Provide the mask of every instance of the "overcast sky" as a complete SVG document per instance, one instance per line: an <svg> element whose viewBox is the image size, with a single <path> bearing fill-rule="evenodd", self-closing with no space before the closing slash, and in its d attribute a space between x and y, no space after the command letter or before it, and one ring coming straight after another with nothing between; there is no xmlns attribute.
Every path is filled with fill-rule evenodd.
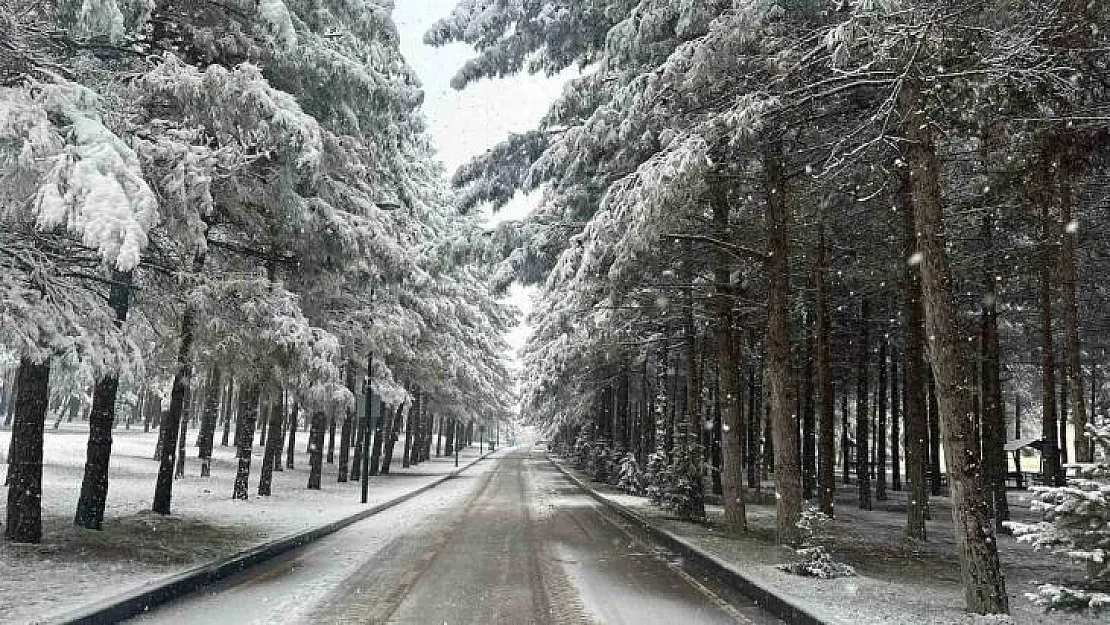
<svg viewBox="0 0 1110 625"><path fill-rule="evenodd" d="M462 63L473 55L473 50L466 45L458 44L441 48L423 45L423 34L439 19L448 15L458 0L396 0L394 19L400 32L402 51L423 82L425 93L424 110L430 133L449 174L471 158L486 151L512 132L522 132L535 128L550 104L560 93L570 73L557 77L525 76L499 80L484 80L460 92L451 88L450 80ZM491 216L491 222L522 217L531 209L532 202L525 198L515 202L495 216ZM529 291L516 286L509 299L527 314L530 302ZM515 351L520 349L530 330L523 324L506 338Z"/></svg>

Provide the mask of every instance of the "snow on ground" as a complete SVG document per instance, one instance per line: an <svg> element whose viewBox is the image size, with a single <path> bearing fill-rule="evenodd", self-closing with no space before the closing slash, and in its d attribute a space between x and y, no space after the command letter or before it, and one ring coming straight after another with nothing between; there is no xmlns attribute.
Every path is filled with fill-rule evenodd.
<svg viewBox="0 0 1110 625"><path fill-rule="evenodd" d="M850 625L979 625L999 621L965 613L963 589L955 553L954 532L947 498L932 498L932 519L927 523L928 541L911 541L903 536L906 497L904 492L892 492L890 500L876 503L875 511L860 511L855 504L855 485L840 488L837 494L837 515L830 547L835 559L851 564L860 573L857 577L823 580L798 577L781 571L776 567L793 559L792 550L775 544L775 510L773 505L748 503L749 534L741 537L730 536L723 530L721 507L707 505L708 523L701 524L682 521L643 499L604 485L589 483L601 495L628 508L658 526L680 536L705 551L728 562L771 591L800 604L828 622ZM1082 614L1046 613L1023 596L1039 581L1081 578L1079 570L1059 558L1037 552L1007 536L998 537L1012 614L1011 622L1017 625L1044 623L1067 625L1108 622ZM1010 492L1010 503L1015 518L1033 518L1020 493ZM564 465L586 482L587 476ZM766 484L763 493L773 492L770 484Z"/></svg>
<svg viewBox="0 0 1110 625"><path fill-rule="evenodd" d="M43 543L35 545L0 544L0 621L23 623L56 614L263 543L348 516L362 509L359 482L337 483L335 464L325 464L321 491L306 491L308 470L307 433L298 431L294 471L274 472L273 495L266 498L255 496L263 449L256 444L252 462L251 499L244 502L230 499L236 464L232 447L215 446L211 478L199 478L199 462L196 458L195 431L190 432L186 477L175 481L171 516L165 517L149 512L158 465L152 460L157 431L121 430L115 431L107 506L103 531L83 530L72 524L84 466L87 429L83 424L63 424L59 430L47 429L44 447L43 507ZM454 470L453 458L437 458L408 469L401 469L402 445L398 444L390 475L371 477L369 505L380 503L412 491ZM0 430L0 451L5 459L11 432ZM460 466L478 455L477 445L460 453ZM6 486L0 496L0 520L6 513Z"/></svg>

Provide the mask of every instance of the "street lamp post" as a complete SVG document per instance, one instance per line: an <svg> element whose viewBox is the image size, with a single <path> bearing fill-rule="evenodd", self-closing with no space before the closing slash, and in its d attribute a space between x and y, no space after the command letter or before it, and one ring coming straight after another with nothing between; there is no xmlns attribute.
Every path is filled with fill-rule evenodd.
<svg viewBox="0 0 1110 625"><path fill-rule="evenodd" d="M372 422L373 388L372 384L373 376L373 351L371 351L368 358L368 365L366 385L363 428L364 428L361 463L362 467L361 492L361 504L368 504L368 491L371 438L373 434ZM400 203L391 199L385 199L376 203L377 209L390 212L400 209ZM372 307L374 300L374 286L370 287L370 303ZM371 329L373 325L373 315L370 316Z"/></svg>
<svg viewBox="0 0 1110 625"><path fill-rule="evenodd" d="M362 467L361 494L361 503L366 504L368 500L369 467L370 457L370 438L372 434L372 417L373 393L372 386L373 364L373 352L371 352L368 361L368 370L365 393L364 420L363 426L364 430L361 461Z"/></svg>

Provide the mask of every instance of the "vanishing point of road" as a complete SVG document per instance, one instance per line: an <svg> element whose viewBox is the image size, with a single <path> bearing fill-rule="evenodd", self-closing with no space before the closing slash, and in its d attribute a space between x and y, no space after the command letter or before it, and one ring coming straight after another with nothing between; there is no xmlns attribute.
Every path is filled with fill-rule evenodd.
<svg viewBox="0 0 1110 625"><path fill-rule="evenodd" d="M744 623L768 624L780 622L738 593L654 543L642 531L619 518L563 477L539 451L522 448L502 451L429 492L329 536L145 614L137 620L152 623L289 623L342 624L370 623L510 625L580 623L664 625Z"/></svg>

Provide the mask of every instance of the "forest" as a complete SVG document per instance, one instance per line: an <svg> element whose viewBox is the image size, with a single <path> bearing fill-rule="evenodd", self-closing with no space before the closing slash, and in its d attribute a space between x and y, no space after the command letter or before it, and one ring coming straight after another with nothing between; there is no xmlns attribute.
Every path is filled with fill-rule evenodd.
<svg viewBox="0 0 1110 625"><path fill-rule="evenodd" d="M565 88L534 127L513 133L454 172L444 171L422 110L427 93L403 52L392 0L0 0L0 430L7 431L4 545L50 543L43 519L46 441L75 423L87 441L72 524L90 531L109 527L114 436L156 431L148 510L172 518L175 482L224 470L235 481L221 497L246 502L274 496L275 473L291 472L302 449L309 464L302 496L361 479L363 505L370 478L479 445L483 460L508 431L528 426L560 462L598 484L645 498L672 517L739 536L760 536L762 510L773 509L773 541L803 559L789 571L821 579L854 573L814 540L852 509L897 513L904 544L928 545L944 513L966 613L1003 616L1013 607L1002 549L1022 549L1076 565L1072 581L1044 580L1025 596L1040 608L1096 615L1110 606L1110 182L1110 3L1089 0L458 0L423 34L426 46L464 50L450 85L455 89L531 75L566 77ZM486 488L545 501L531 450L496 457L461 514L473 515ZM498 532L532 550L549 538L524 514ZM469 545L461 537L486 521L444 526L426 556ZM523 321L531 330L517 369L505 335ZM488 218L524 196L535 206L523 220ZM522 284L535 295L526 320L506 294ZM538 563L526 576L553 583ZM519 470L519 488L497 482ZM212 460L227 447L234 462Z"/></svg>
<svg viewBox="0 0 1110 625"><path fill-rule="evenodd" d="M950 496L967 610L982 614L1007 612L1007 594L995 544L995 532L1015 532L1038 547L1068 555L1087 567L1090 593L1044 588L1044 602L1097 607L1107 601L1107 474L1093 455L1110 433L1106 379L1108 151L1110 136L1108 27L1110 6L1085 0L1022 1L808 0L615 1L492 3L469 0L427 34L428 43L467 42L478 51L455 75L456 87L504 74L582 69L535 130L511 137L455 174L464 206L503 205L521 190L539 193L539 207L529 219L501 227L494 236L503 276L539 285L522 389L526 416L548 427L557 446L595 478L647 493L683 517L704 518L706 490L720 497L729 527L746 530L745 502L772 477L779 542L797 544L806 501L832 517L837 484L854 484L861 509L906 489L905 535L925 540L931 498ZM1006 487L1023 470L1010 468L1007 441L1035 439L1040 465L1028 470L1046 521L1010 525ZM1079 463L1079 476L1065 477L1068 464Z"/></svg>
<svg viewBox="0 0 1110 625"><path fill-rule="evenodd" d="M516 320L483 279L481 223L458 213L423 128L418 81L399 53L396 28L384 6L337 3L326 11L313 2L2 1L0 11L0 416L13 433L7 453L5 538L19 543L42 541L41 510L44 430L75 419L88 421L87 453L74 524L98 530L103 523L114 427L157 429L157 479L150 484L152 511L171 514L174 484L196 446L201 476L208 476L214 445L235 447L238 462L232 498L248 499L253 445L264 445L257 494L271 495L273 472L292 468L298 428L311 461L307 489L321 488L321 466L338 458L338 482L388 471L395 443L403 439L405 467L453 447L455 434L469 442L508 417L514 399L502 335Z"/></svg>

